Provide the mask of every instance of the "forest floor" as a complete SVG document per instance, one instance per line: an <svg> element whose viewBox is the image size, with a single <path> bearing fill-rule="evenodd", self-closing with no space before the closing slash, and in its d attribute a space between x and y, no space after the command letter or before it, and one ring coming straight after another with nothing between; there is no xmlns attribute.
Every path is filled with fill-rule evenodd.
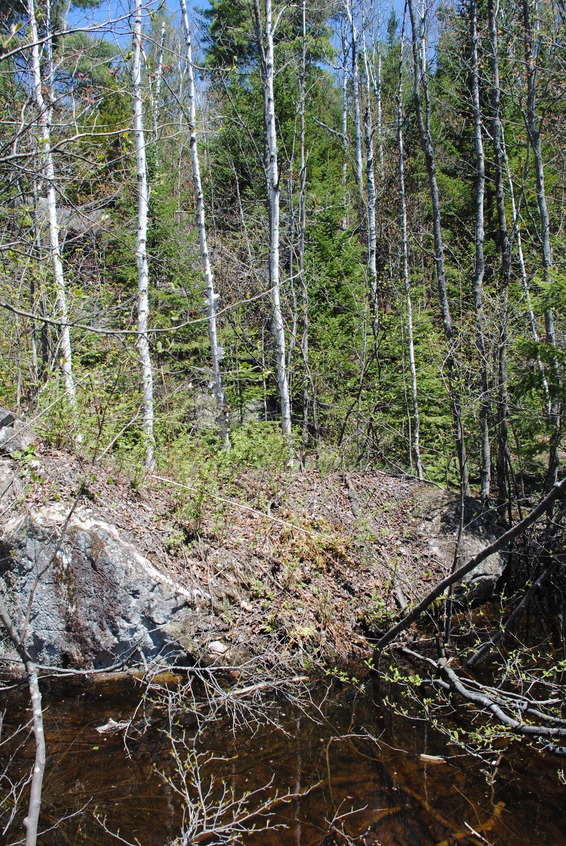
<svg viewBox="0 0 566 846"><path fill-rule="evenodd" d="M360 660L371 655L371 639L403 605L419 599L451 569L455 537L453 516L456 503L444 490L406 477L396 477L377 471L337 471L323 476L318 471L275 473L246 471L221 480L199 475L181 480L159 473L149 474L139 483L100 465L88 463L76 455L38 442L32 454L20 460L19 479L2 495L2 513L61 502L71 506L77 497L98 518L116 526L120 533L156 566L187 587L198 588L208 600L195 612L190 653L199 660L221 659L230 664L256 654L288 655L304 666Z"/></svg>

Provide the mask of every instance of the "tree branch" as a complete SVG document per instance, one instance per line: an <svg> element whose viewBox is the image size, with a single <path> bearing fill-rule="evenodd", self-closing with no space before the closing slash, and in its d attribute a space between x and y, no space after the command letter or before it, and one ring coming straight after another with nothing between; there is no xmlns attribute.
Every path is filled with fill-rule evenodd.
<svg viewBox="0 0 566 846"><path fill-rule="evenodd" d="M495 541L475 556L467 563L438 583L409 614L391 628L378 642L374 651L374 665L377 667L382 651L403 631L419 618L435 599L441 596L446 589L472 571L488 557L506 547L532 525L546 512L556 499L563 497L566 491L566 477L560 483L556 483L551 490L526 517L502 535Z"/></svg>

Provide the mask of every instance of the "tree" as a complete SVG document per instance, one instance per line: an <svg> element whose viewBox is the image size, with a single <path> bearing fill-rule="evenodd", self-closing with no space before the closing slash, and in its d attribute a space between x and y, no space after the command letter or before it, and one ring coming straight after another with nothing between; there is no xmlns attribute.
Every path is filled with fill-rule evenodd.
<svg viewBox="0 0 566 846"><path fill-rule="evenodd" d="M489 504L491 472L491 457L489 431L488 353L485 337L485 322L483 306L483 285L485 270L484 245L485 233L484 221L485 175L485 160L483 142L482 115L480 101L477 6L476 0L469 0L472 106L473 113L477 176L476 193L475 259L472 286L475 309L476 331L476 344L479 358L480 376L480 421L481 467L480 498L485 509Z"/></svg>
<svg viewBox="0 0 566 846"><path fill-rule="evenodd" d="M221 436L224 446L229 447L228 414L227 402L223 386L220 365L222 352L217 340L216 301L218 297L215 291L213 274L208 251L205 217L204 197L201 179L196 130L196 104L190 30L185 0L180 0L185 41L188 83L189 114L190 124L190 149L197 208L197 223L199 234L200 253L206 284L206 301L207 321L212 363L213 394L216 402Z"/></svg>
<svg viewBox="0 0 566 846"><path fill-rule="evenodd" d="M148 320L149 304L148 300L149 274L146 245L147 241L147 225L149 194L147 172L141 79L142 27L142 0L135 0L133 29L132 34L133 53L132 60L132 83L136 153L136 166L138 201L138 219L136 249L136 256L138 272L138 347L142 374L143 394L142 402L143 424L145 439L145 463L148 468L153 465L155 440L154 435L153 375L148 334Z"/></svg>
<svg viewBox="0 0 566 846"><path fill-rule="evenodd" d="M445 258L438 185L436 173L436 158L431 133L431 108L427 66L427 50L424 13L417 22L414 0L407 0L411 22L414 84L413 94L420 139L426 162L432 207L434 246L437 283L445 337L448 344L447 369L448 383L453 416L462 490L466 496L470 496L469 473L464 438L464 432L460 396L454 381L456 374L453 348L454 335L446 282Z"/></svg>
<svg viewBox="0 0 566 846"><path fill-rule="evenodd" d="M51 26L51 2L47 0L45 22L45 41L47 56L47 80L42 79L39 51L39 37L35 11L34 0L28 0L28 14L30 27L31 47L31 87L40 125L42 150L40 154L43 159L43 174L46 192L49 223L49 244L56 291L56 303L58 315L61 321L60 333L61 367L64 377L69 403L73 411L77 412L77 398L73 375L70 330L69 326L65 283L59 238L55 176L55 172L51 142L52 103L53 89L53 50ZM47 92L48 102L44 101L43 90Z"/></svg>
<svg viewBox="0 0 566 846"><path fill-rule="evenodd" d="M527 88L525 112L524 116L529 142L533 152L536 178L536 191L539 214L539 234L543 273L543 282L548 285L553 264L550 237L550 225L545 186L545 179L540 126L537 122L536 109L536 83L537 71L536 56L539 51L534 36L530 0L522 0L522 14L524 57ZM549 422L550 434L548 474L548 488L556 483L559 463L558 448L560 436L560 404L558 397L560 382L558 363L554 355L551 363L553 373ZM549 305L545 310L546 343L552 348L556 348L556 338L553 311Z"/></svg>
<svg viewBox="0 0 566 846"><path fill-rule="evenodd" d="M423 471L420 450L420 420L418 400L417 373L415 359L413 328L411 288L409 262L405 176L404 132L403 88L404 39L406 15L405 11L403 23L399 54L399 64L397 98L397 136L399 156L398 176L399 180L402 263L402 273L406 304L408 345L411 380L411 390L413 417L412 438L411 446L419 480L423 480Z"/></svg>
<svg viewBox="0 0 566 846"><path fill-rule="evenodd" d="M265 171L269 224L269 285L271 294L272 310L271 328L276 348L276 378L281 408L281 428L292 454L292 434L291 407L286 364L285 339L280 292L280 261L279 257L280 225L280 183L274 91L274 33L283 10L273 24L271 0L264 0L264 17L262 13L259 0L254 0L253 8L256 37L260 60L260 69L263 92L264 110Z"/></svg>

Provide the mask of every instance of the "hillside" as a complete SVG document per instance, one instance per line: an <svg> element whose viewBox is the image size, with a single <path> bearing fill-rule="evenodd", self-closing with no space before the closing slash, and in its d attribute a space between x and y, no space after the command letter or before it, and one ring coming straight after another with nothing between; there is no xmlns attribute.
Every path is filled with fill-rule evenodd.
<svg viewBox="0 0 566 846"><path fill-rule="evenodd" d="M50 569L56 572L49 590L67 597L75 622L60 625L71 632L96 613L96 626L116 629L117 604L125 589L123 572L92 595L91 584L102 568L112 569L123 552L108 552L97 562L98 546L123 543L131 559L149 562L130 591L137 597L162 577L190 600L160 608L161 620L191 658L236 663L253 654L280 656L281 651L305 664L339 662L372 654L368 636L384 626L387 618L421 596L451 568L457 528L453 503L445 492L405 477L395 477L377 471L333 472L240 473L227 480L179 480L155 473L137 483L105 466L85 463L79 456L38 442L21 457L3 457L0 466L4 527L2 539L4 577L19 596L27 591L22 573L31 570L29 546L32 535L38 562L43 544L47 564L35 565L41 572L33 602L39 602L42 581L47 585ZM105 666L104 656L92 646L93 634L82 633L89 642L82 649L80 638L63 660L79 666ZM461 554L468 555L486 540L467 532ZM119 645L108 646L108 665L126 653L124 634ZM131 663L141 660L132 642ZM83 537L98 528L86 545ZM80 582L89 596L81 598Z"/></svg>

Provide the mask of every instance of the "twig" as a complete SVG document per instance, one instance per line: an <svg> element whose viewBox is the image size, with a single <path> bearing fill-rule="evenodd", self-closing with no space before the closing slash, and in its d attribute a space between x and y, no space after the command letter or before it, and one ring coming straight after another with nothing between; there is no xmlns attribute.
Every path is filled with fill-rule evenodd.
<svg viewBox="0 0 566 846"><path fill-rule="evenodd" d="M523 609L527 606L534 595L544 582L554 571L561 562L555 559L543 571L525 594L522 599L501 628L490 636L490 639L482 644L474 654L470 657L466 663L467 667L472 668L482 661L489 653L494 646L505 638L509 632L513 624Z"/></svg>

